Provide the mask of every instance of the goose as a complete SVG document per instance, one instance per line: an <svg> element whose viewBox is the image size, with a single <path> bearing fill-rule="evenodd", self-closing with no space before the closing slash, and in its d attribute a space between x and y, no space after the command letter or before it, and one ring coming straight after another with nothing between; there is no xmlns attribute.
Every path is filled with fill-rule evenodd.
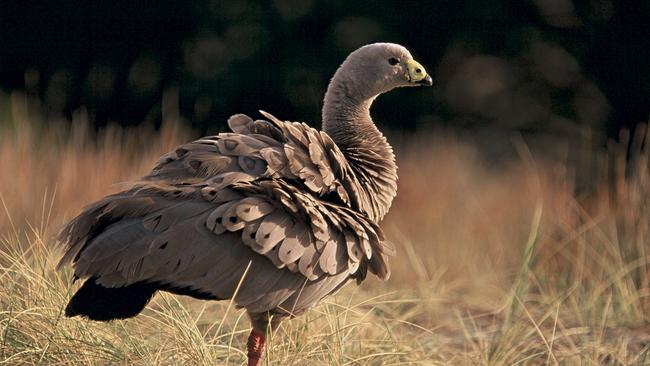
<svg viewBox="0 0 650 366"><path fill-rule="evenodd" d="M57 268L72 264L75 279L86 280L71 298L65 309L66 317L81 316L98 321L130 318L139 314L159 290L206 300L232 300L237 307L246 309L252 325L247 344L248 366L261 366L267 331L276 327L282 320L300 315L351 280L361 283L369 272L384 280L389 277L388 257L396 254L379 226L397 192L397 168L392 147L370 118L370 107L377 96L398 87L432 85L431 77L403 46L389 43L376 43L361 47L350 54L336 71L327 88L322 111L322 131L303 123L283 121L261 110L264 119L255 120L244 114L233 115L228 121L230 132L210 136L179 146L160 158L148 174L86 208L60 230L58 241L65 250Z"/></svg>

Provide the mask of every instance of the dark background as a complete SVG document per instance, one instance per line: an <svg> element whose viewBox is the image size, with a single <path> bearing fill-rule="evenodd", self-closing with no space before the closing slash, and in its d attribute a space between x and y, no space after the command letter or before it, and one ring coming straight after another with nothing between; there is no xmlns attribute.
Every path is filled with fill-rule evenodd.
<svg viewBox="0 0 650 366"><path fill-rule="evenodd" d="M166 90L178 91L181 114L198 129L207 133L221 129L228 116L240 112L255 114L261 108L281 118L319 124L322 97L332 73L349 52L366 43L386 41L404 44L434 77L435 87L424 90L399 90L380 98L373 111L376 121L394 128L412 131L437 126L453 126L473 130L507 130L564 136L580 134L587 128L603 135L615 135L619 129L647 121L650 109L650 3L606 0L525 0L349 1L337 0L201 1L3 1L0 7L0 96L6 98L14 91L39 99L45 116L69 116L83 105L98 127L111 122L135 124L145 121L160 122L161 99Z"/></svg>

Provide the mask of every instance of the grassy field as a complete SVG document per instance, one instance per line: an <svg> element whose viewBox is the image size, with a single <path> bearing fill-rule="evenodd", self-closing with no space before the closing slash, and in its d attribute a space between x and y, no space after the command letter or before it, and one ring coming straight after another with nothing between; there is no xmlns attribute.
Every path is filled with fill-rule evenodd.
<svg viewBox="0 0 650 366"><path fill-rule="evenodd" d="M397 147L400 175L398 198L383 225L399 252L392 260L393 277L386 283L371 278L359 287L352 283L300 318L285 322L273 333L264 362L269 365L650 365L650 225L648 152L643 131L632 138L624 134L605 151L593 151L572 164L530 153L521 139L506 140L519 152L511 160L489 165L472 143L449 132L390 137ZM31 114L27 101L14 94L8 119L0 124L0 363L6 364L241 365L245 360L245 341L250 328L244 313L227 302L204 302L163 293L137 318L105 324L62 317L63 306L79 284L71 285L71 270L54 270L60 253L52 239L60 225L89 203L116 189L115 183L143 175L161 153L193 137L171 109L166 109L160 131L145 126L126 129L110 127L95 135L81 113L76 114L72 124L54 120L43 121ZM577 184L574 172L592 165L591 178Z"/></svg>

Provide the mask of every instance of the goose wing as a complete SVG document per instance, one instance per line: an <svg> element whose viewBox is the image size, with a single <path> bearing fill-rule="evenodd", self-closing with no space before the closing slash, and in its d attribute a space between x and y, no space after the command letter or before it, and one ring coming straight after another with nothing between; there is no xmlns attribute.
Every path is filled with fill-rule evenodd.
<svg viewBox="0 0 650 366"><path fill-rule="evenodd" d="M73 263L77 278L94 277L98 283L107 287L119 287L142 281L162 284L168 288L183 289L221 299L231 298L246 269L250 267L236 298L237 304L253 311L266 311L279 306L300 309L311 305L352 277L362 280L368 270L382 278L389 277L387 256L392 250L377 224L345 203L345 197L350 197L342 184L345 180L345 161L332 158L338 153L320 141L324 137L309 137L313 129L303 126L302 132L289 136L294 126L268 122L255 122L240 115L229 120L234 132L206 138L184 145L162 158L149 175L122 192L109 196L87 208L61 231L60 238L67 250L59 265Z"/></svg>

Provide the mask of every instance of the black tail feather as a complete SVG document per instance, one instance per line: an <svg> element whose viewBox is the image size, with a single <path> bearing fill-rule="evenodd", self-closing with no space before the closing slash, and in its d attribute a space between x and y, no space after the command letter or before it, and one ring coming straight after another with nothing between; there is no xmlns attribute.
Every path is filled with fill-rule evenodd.
<svg viewBox="0 0 650 366"><path fill-rule="evenodd" d="M133 317L140 313L155 294L158 289L158 285L142 282L136 283L128 286L116 288L107 288L96 283L95 278L89 278L74 295L66 306L65 315L71 317L79 315L87 317L92 320L103 321L108 321L116 319L123 319Z"/></svg>

